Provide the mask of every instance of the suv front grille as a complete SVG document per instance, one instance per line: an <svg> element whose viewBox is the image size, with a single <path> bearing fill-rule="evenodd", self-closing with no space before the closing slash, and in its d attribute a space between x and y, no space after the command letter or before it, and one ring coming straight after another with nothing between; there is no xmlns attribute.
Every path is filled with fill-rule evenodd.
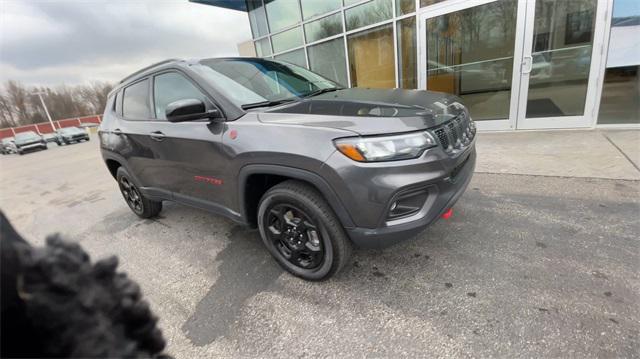
<svg viewBox="0 0 640 359"><path fill-rule="evenodd" d="M475 124L466 115L462 114L454 118L448 122L434 129L433 132L444 149L446 153L453 153L464 149L471 143L476 133Z"/></svg>

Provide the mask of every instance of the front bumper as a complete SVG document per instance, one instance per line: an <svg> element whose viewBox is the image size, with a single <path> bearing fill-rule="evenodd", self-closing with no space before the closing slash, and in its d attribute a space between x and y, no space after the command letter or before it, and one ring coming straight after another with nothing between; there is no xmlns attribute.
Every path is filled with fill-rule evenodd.
<svg viewBox="0 0 640 359"><path fill-rule="evenodd" d="M345 228L352 241L356 246L364 248L383 248L413 237L422 231L456 203L467 187L473 175L476 161L475 142L466 149L452 158L438 150L426 154L419 160L412 164L374 168L367 168L349 171L338 171L348 189L339 194L356 226ZM389 220L387 217L390 205L398 196L411 191L427 191L427 196L422 208L416 213L401 219ZM370 175L361 176L362 170Z"/></svg>
<svg viewBox="0 0 640 359"><path fill-rule="evenodd" d="M23 151L32 149L37 148L46 148L46 144L45 144L41 142L36 142L34 143L33 143L22 145L19 148L18 146L18 151Z"/></svg>
<svg viewBox="0 0 640 359"><path fill-rule="evenodd" d="M453 206L464 192L471 180L474 171L476 159L476 154L474 149L469 155L468 159L454 179L448 178L426 186L428 193L428 197L422 210L415 219L401 223L374 229L362 228L358 228L348 229L347 231L352 241L356 246L364 248L384 248L413 237L420 233L431 224L440 218L440 216Z"/></svg>

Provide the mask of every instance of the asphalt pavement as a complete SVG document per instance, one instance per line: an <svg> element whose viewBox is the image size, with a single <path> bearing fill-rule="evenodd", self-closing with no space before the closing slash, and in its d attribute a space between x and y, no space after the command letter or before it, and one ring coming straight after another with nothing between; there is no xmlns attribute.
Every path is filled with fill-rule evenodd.
<svg viewBox="0 0 640 359"><path fill-rule="evenodd" d="M95 136L91 142L61 147L52 144L47 151L0 157L0 206L18 230L34 244L42 244L47 233L62 232L68 239L80 242L95 260L112 254L119 256L122 268L141 284L169 344L166 351L178 358L213 357L506 357L640 357L640 181L634 180L487 173L476 173L467 192L460 199L450 220L441 220L414 239L382 251L356 251L351 264L335 278L321 283L307 283L282 271L265 251L257 233L200 210L166 202L160 218L141 221L128 209L99 155Z"/></svg>

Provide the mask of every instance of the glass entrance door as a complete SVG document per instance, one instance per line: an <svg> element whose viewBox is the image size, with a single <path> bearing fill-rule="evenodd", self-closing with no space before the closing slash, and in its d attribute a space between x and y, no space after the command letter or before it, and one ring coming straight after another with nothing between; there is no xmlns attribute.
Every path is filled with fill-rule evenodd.
<svg viewBox="0 0 640 359"><path fill-rule="evenodd" d="M419 52L421 88L455 94L462 98L480 129L491 129L589 127L595 122L592 114L596 90L596 77L600 59L594 52L594 44L602 43L602 31L596 31L597 18L601 15L595 0L448 0L423 8L419 20Z"/></svg>
<svg viewBox="0 0 640 359"><path fill-rule="evenodd" d="M454 94L462 98L480 129L506 129L514 127L517 114L518 95L519 67L513 65L521 62L521 53L515 50L522 47L519 24L524 16L524 8L518 8L518 0L480 0L454 1L440 3L427 7L420 17L420 72L421 88Z"/></svg>
<svg viewBox="0 0 640 359"><path fill-rule="evenodd" d="M530 0L526 2L527 12L525 37L521 70L520 97L517 127L522 129L588 127L594 124L593 110L595 105L597 72L600 64L600 51L594 51L594 43L602 43L602 31L596 31L596 27L605 23L596 21L601 10L597 0Z"/></svg>

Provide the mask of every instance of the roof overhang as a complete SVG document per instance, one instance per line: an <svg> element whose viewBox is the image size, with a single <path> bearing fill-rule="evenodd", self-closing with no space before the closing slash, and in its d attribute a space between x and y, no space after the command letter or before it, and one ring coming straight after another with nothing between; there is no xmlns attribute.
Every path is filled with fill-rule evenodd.
<svg viewBox="0 0 640 359"><path fill-rule="evenodd" d="M191 2L207 5L240 11L247 12L247 5L246 1L242 0L188 0Z"/></svg>

